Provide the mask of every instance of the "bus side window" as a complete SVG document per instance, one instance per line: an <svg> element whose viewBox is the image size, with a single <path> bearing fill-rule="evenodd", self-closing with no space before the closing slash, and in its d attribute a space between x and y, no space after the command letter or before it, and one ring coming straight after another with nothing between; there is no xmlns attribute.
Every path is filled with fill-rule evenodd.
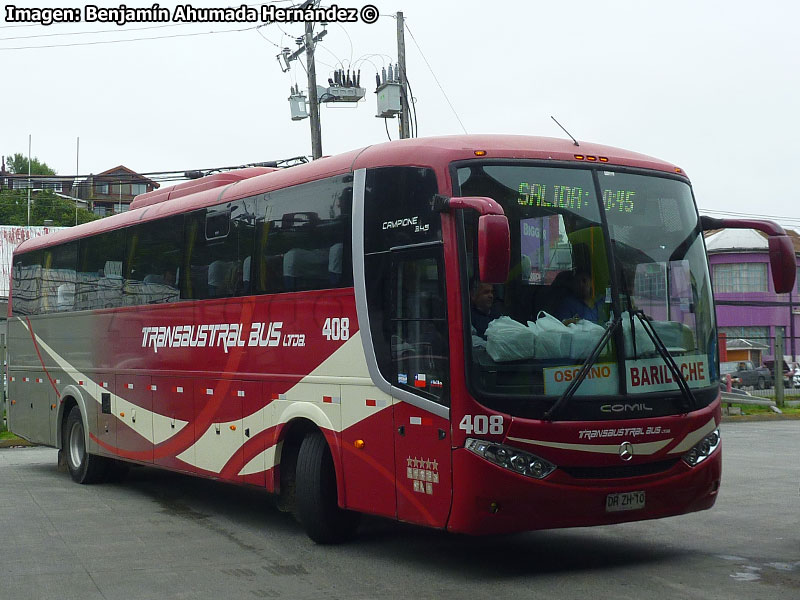
<svg viewBox="0 0 800 600"><path fill-rule="evenodd" d="M253 270L255 293L272 293L284 291L302 291L352 286L351 214L352 194L351 175L345 175L299 185L269 193L259 200L255 256L259 259Z"/></svg>
<svg viewBox="0 0 800 600"><path fill-rule="evenodd" d="M41 268L42 252L38 250L16 255L13 262L13 290L11 295L12 311L13 316L22 316L33 315L38 312L41 286Z"/></svg>
<svg viewBox="0 0 800 600"><path fill-rule="evenodd" d="M40 313L63 311L70 311L74 309L74 304L78 242L72 242L44 249L43 256L42 285L41 303L39 309Z"/></svg>
<svg viewBox="0 0 800 600"><path fill-rule="evenodd" d="M255 198L249 198L196 211L187 216L185 242L186 252L184 268L188 275L184 282L181 297L189 299L221 298L239 296L247 292L250 279L251 257L253 253L255 232Z"/></svg>
<svg viewBox="0 0 800 600"><path fill-rule="evenodd" d="M121 229L85 238L79 241L78 278L75 293L75 302L77 310L87 310L118 307L122 305L124 262L126 250L126 229Z"/></svg>
<svg viewBox="0 0 800 600"><path fill-rule="evenodd" d="M179 299L178 290L167 282L174 281L180 269L183 243L183 216L176 216L145 223L130 228L127 239L127 260L122 302L127 305L150 304L173 302Z"/></svg>

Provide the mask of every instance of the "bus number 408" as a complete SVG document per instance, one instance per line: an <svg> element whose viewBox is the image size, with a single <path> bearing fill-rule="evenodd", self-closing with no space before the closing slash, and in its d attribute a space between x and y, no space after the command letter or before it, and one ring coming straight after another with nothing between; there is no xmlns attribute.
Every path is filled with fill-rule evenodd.
<svg viewBox="0 0 800 600"><path fill-rule="evenodd" d="M459 425L459 429L464 430L468 436L474 433L479 435L486 434L503 434L503 417L500 415L494 415L490 416L484 415L471 415L467 414L462 419Z"/></svg>
<svg viewBox="0 0 800 600"><path fill-rule="evenodd" d="M328 340L347 340L350 336L349 317L343 317L341 318L327 318L323 326L322 335Z"/></svg>

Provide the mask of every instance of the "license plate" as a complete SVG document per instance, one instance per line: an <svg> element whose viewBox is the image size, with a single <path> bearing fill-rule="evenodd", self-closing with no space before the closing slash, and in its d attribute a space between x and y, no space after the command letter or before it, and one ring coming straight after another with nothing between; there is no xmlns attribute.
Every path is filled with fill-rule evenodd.
<svg viewBox="0 0 800 600"><path fill-rule="evenodd" d="M606 498L606 512L617 512L644 509L645 505L645 491L633 491L635 492L617 493L609 494Z"/></svg>

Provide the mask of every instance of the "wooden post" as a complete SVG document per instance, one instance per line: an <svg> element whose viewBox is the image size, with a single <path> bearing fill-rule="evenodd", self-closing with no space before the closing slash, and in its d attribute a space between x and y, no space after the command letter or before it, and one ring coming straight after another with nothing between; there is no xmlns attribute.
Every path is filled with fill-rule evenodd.
<svg viewBox="0 0 800 600"><path fill-rule="evenodd" d="M776 405L782 409L784 406L784 387L783 383L784 365L784 358L783 337L782 332L777 326L775 329L775 339L774 362L773 360L774 370L773 375Z"/></svg>

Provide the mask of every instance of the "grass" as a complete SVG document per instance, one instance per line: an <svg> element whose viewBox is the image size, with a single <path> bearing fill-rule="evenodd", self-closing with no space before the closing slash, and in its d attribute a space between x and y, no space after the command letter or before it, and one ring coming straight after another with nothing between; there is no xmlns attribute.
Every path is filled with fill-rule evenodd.
<svg viewBox="0 0 800 600"><path fill-rule="evenodd" d="M732 404L731 406L740 408L742 415L760 415L781 416L774 412L770 407L745 404ZM794 407L784 406L781 410L783 415L800 417L800 407Z"/></svg>
<svg viewBox="0 0 800 600"><path fill-rule="evenodd" d="M19 442L24 443L24 440L23 440L7 429L6 423L5 412L2 419L0 419L0 442L5 442L7 446L10 442L13 444Z"/></svg>

